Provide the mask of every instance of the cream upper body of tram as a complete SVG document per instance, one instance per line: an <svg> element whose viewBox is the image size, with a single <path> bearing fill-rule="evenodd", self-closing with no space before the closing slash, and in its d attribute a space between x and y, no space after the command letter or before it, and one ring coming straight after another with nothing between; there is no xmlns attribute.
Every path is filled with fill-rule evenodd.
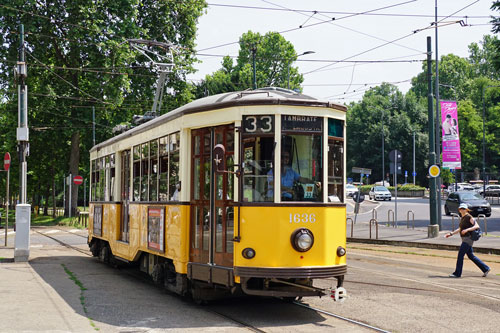
<svg viewBox="0 0 500 333"><path fill-rule="evenodd" d="M199 298L210 298L209 289L224 289L231 292L242 291L247 294L289 297L325 294L325 290L313 286L313 279L336 277L340 288L347 269L345 256L346 236L346 209L344 191L345 167L345 107L279 88L266 88L257 90L227 93L196 100L95 146L91 150L91 192L89 242L92 253L105 261L116 260L139 262L142 270L150 274L155 281L180 294L201 290Z"/></svg>

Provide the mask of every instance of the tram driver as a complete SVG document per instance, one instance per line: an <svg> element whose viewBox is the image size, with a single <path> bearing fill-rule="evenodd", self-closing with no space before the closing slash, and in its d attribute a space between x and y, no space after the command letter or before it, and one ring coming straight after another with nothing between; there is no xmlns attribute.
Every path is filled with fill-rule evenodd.
<svg viewBox="0 0 500 333"><path fill-rule="evenodd" d="M303 177L292 168L291 163L290 153L288 151L284 151L281 156L281 200L286 201L300 201L304 199L303 190L302 185L296 183L309 184L314 183L318 190L321 186L321 182L316 182L310 179ZM273 190L274 181L273 170L272 168L268 173L267 182L268 186L268 190L267 194L268 198L272 198L274 193ZM297 193L300 191L301 193Z"/></svg>

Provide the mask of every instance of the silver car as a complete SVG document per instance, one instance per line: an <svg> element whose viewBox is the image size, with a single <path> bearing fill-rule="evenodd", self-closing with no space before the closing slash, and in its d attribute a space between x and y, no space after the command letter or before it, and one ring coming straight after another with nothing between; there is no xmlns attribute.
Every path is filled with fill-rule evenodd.
<svg viewBox="0 0 500 333"><path fill-rule="evenodd" d="M351 184L347 184L345 187L345 191L347 196L349 197L353 197L354 193L358 192L358 188L355 186Z"/></svg>
<svg viewBox="0 0 500 333"><path fill-rule="evenodd" d="M369 196L370 200L391 200L391 193L386 187L382 186L375 186L370 189Z"/></svg>

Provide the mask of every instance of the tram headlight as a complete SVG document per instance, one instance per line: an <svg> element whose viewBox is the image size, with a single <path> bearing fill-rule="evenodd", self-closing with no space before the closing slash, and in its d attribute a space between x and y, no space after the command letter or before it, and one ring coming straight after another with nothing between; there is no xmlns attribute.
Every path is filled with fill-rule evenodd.
<svg viewBox="0 0 500 333"><path fill-rule="evenodd" d="M313 245L314 241L314 237L311 231L305 228L301 228L296 230L292 233L291 240L292 246L296 251L301 252L305 252L309 250L310 250Z"/></svg>
<svg viewBox="0 0 500 333"><path fill-rule="evenodd" d="M337 256L341 257L345 255L346 253L346 249L341 246L340 245L337 249Z"/></svg>
<svg viewBox="0 0 500 333"><path fill-rule="evenodd" d="M250 248L245 248L242 252L242 256L247 259L251 259L256 256L255 255L256 253L254 249Z"/></svg>

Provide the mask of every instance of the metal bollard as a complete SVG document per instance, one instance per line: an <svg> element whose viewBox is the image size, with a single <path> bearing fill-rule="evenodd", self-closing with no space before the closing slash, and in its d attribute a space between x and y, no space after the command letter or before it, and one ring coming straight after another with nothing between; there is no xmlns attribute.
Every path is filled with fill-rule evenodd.
<svg viewBox="0 0 500 333"><path fill-rule="evenodd" d="M452 229L450 230L454 231L455 229L454 225L455 217L460 218L459 215L455 214L456 213L451 213L452 219Z"/></svg>
<svg viewBox="0 0 500 333"><path fill-rule="evenodd" d="M487 219L486 215L482 214L479 214L478 217L478 223L480 226L480 219L482 216L484 223L484 234L487 235Z"/></svg>
<svg viewBox="0 0 500 333"><path fill-rule="evenodd" d="M371 219L369 222L369 238L372 239L372 224L376 225L375 226L376 234L376 239L378 239L378 221L375 219Z"/></svg>
<svg viewBox="0 0 500 333"><path fill-rule="evenodd" d="M390 216L392 212L392 219L393 227L395 227L395 215L393 210L391 208L388 212L388 219L387 224L389 227L390 223Z"/></svg>
<svg viewBox="0 0 500 333"><path fill-rule="evenodd" d="M414 212L411 210L410 209L407 213L407 228L409 228L409 216L411 212L412 215L412 229L414 229Z"/></svg>
<svg viewBox="0 0 500 333"><path fill-rule="evenodd" d="M351 237L350 235L351 239L353 236L353 232L354 222L352 218L348 217L346 220L346 230L347 228L347 224L350 219L351 223Z"/></svg>
<svg viewBox="0 0 500 333"><path fill-rule="evenodd" d="M377 219L378 218L377 215L377 210L374 208L372 211L372 219Z"/></svg>

